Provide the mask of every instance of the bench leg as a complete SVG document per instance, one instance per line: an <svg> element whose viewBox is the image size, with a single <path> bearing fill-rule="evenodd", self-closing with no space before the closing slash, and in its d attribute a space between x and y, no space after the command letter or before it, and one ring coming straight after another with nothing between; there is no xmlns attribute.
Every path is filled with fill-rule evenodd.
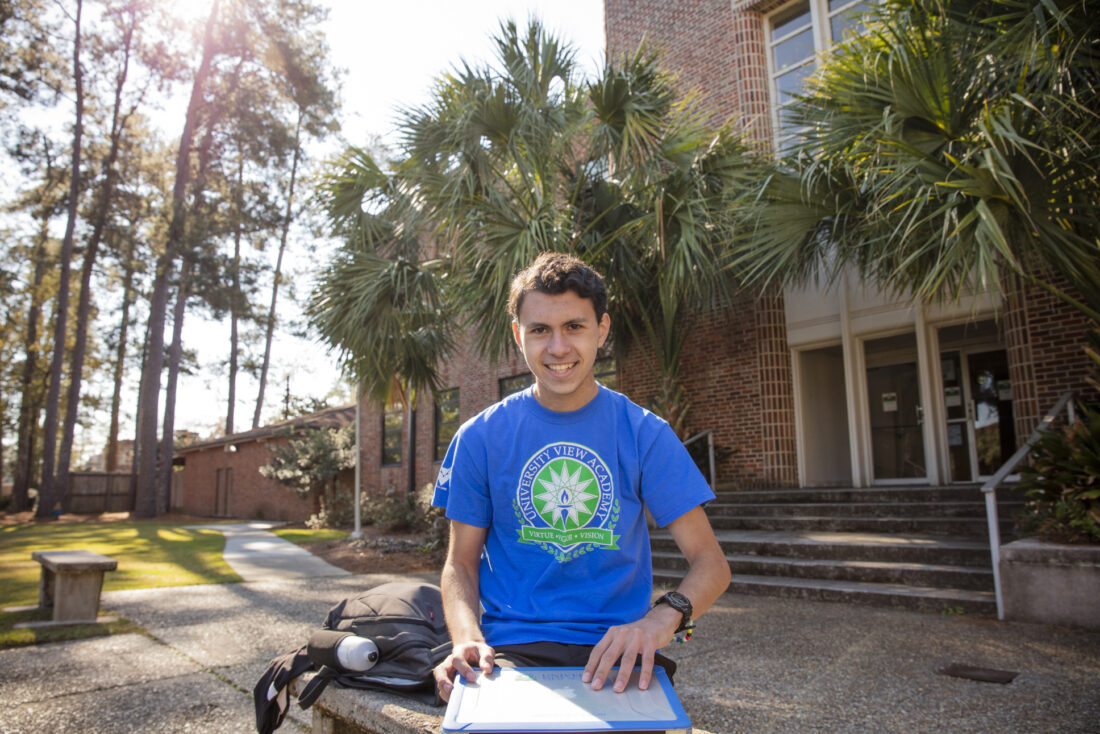
<svg viewBox="0 0 1100 734"><path fill-rule="evenodd" d="M101 588L103 581L103 572L95 571L76 574L56 574L53 598L53 621L95 621L98 615Z"/></svg>
<svg viewBox="0 0 1100 734"><path fill-rule="evenodd" d="M51 609L54 605L55 579L55 574L43 565L41 568L39 590L38 605L40 609Z"/></svg>

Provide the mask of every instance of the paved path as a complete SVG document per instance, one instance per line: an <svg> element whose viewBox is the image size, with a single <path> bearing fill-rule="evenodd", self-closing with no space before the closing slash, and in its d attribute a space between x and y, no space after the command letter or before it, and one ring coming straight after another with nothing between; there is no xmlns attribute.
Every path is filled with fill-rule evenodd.
<svg viewBox="0 0 1100 734"><path fill-rule="evenodd" d="M933 614L823 602L727 595L702 619L695 639L668 652L680 663L676 689L698 728L717 734L811 732L1049 732L1053 734L1096 734L1100 713L1100 633L963 616ZM105 592L104 609L133 621L147 632L0 651L0 733L254 732L253 686L272 657L299 646L338 600L397 577L378 575L331 575L304 557L286 550L252 522L228 530L227 553L239 553L244 583ZM1008 686L944 676L937 671L953 662L1019 673ZM294 706L280 732L304 731L309 717ZM294 557L306 563L293 578ZM416 578L436 582L439 575L423 574Z"/></svg>
<svg viewBox="0 0 1100 734"><path fill-rule="evenodd" d="M227 538L223 558L246 582L302 578L319 578L352 575L349 571L333 566L301 547L279 537L269 531L282 523L253 521L248 523L200 525L191 527L204 527L222 532Z"/></svg>

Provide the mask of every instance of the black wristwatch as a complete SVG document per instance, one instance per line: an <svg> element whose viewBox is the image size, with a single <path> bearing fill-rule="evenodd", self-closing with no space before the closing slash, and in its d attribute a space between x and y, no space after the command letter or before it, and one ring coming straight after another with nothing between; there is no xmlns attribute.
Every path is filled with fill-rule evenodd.
<svg viewBox="0 0 1100 734"><path fill-rule="evenodd" d="M683 615L680 624L675 631L678 633L688 628L691 624L693 613L693 609L691 601L684 595L675 591L671 591L658 598L654 604L656 606L663 603L667 604Z"/></svg>

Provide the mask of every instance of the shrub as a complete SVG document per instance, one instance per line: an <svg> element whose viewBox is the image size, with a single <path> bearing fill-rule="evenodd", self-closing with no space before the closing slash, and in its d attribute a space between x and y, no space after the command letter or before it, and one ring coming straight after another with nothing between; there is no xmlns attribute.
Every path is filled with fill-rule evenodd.
<svg viewBox="0 0 1100 734"><path fill-rule="evenodd" d="M362 511L364 521L386 531L415 531L417 517L415 497L404 493L400 493L394 488L387 488L382 496L378 497L368 495L364 495L361 500Z"/></svg>
<svg viewBox="0 0 1100 734"><path fill-rule="evenodd" d="M1020 468L1020 488L1025 490L1029 500L1021 517L1021 529L1048 541L1068 543L1100 543L1100 410L1082 407L1075 422L1060 431L1049 431L1042 434L1031 454L1031 465Z"/></svg>
<svg viewBox="0 0 1100 734"><path fill-rule="evenodd" d="M371 524L380 529L388 531L423 532L428 534L428 544L435 548L446 544L446 522L441 508L431 507L431 499L434 489L433 485L427 484L414 494L403 493L394 488L387 488L381 497L365 495L361 501L364 522ZM443 528L439 527L441 517ZM442 541L438 539L442 532Z"/></svg>

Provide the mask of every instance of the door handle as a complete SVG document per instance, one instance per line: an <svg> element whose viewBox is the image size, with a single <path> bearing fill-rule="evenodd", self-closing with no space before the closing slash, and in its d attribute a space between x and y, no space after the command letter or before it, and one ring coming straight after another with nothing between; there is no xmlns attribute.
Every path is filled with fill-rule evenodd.
<svg viewBox="0 0 1100 734"><path fill-rule="evenodd" d="M918 425L923 425L924 418L923 413L923 407L919 404L915 406L917 422Z"/></svg>

